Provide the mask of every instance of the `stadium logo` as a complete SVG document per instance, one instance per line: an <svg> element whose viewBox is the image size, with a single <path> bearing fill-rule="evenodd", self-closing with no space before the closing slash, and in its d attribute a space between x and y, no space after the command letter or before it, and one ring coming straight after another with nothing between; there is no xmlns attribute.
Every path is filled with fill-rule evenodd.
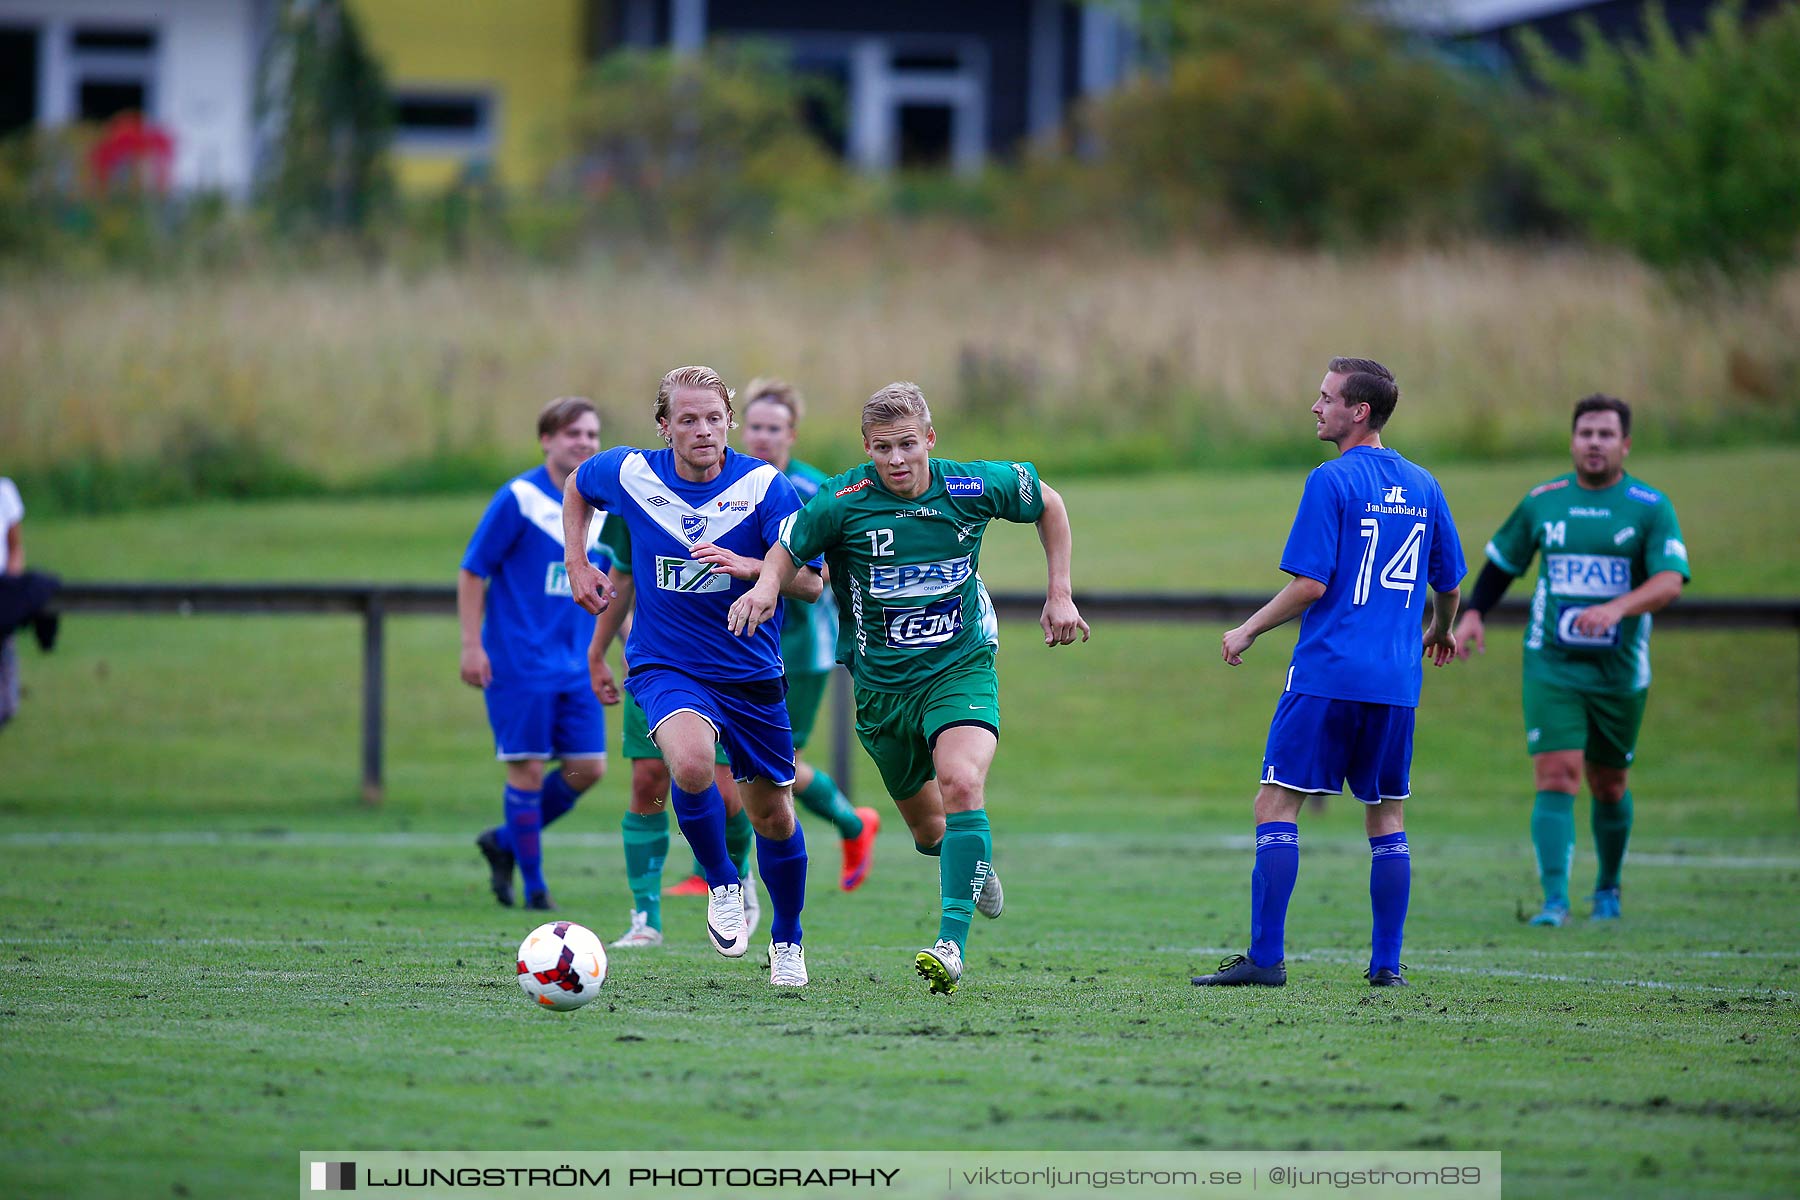
<svg viewBox="0 0 1800 1200"><path fill-rule="evenodd" d="M872 481L867 477L855 483L847 486L835 492L833 496L840 498L852 494L870 486Z"/></svg>
<svg viewBox="0 0 1800 1200"><path fill-rule="evenodd" d="M723 572L714 570L707 564L690 560L658 556L656 560L657 582L658 589L694 594L716 593L728 590L731 577Z"/></svg>
<svg viewBox="0 0 1800 1200"><path fill-rule="evenodd" d="M945 476L944 484L947 494L954 496L965 495L969 496L982 495L984 491L984 482L981 478L971 477Z"/></svg>
<svg viewBox="0 0 1800 1200"><path fill-rule="evenodd" d="M707 518L703 515L683 514L681 518L681 530L684 536L690 544L698 544L704 536L707 525Z"/></svg>
<svg viewBox="0 0 1800 1200"><path fill-rule="evenodd" d="M897 510L893 514L896 518L917 517L936 517L945 515L938 510L927 506L920 506L913 508Z"/></svg>
<svg viewBox="0 0 1800 1200"><path fill-rule="evenodd" d="M1406 503L1404 488L1396 485L1385 489L1382 502L1385 504L1402 505Z"/></svg>
<svg viewBox="0 0 1800 1200"><path fill-rule="evenodd" d="M1552 554L1545 557L1545 576L1552 594L1561 597L1595 598L1606 599L1623 594L1631 589L1630 559L1616 556L1575 554Z"/></svg>
<svg viewBox="0 0 1800 1200"><path fill-rule="evenodd" d="M311 1162L310 1167L310 1190L318 1191L356 1190L356 1168L354 1162Z"/></svg>
<svg viewBox="0 0 1800 1200"><path fill-rule="evenodd" d="M955 559L915 564L876 564L871 567L869 577L870 594L877 599L914 598L943 595L955 590L967 581L973 573L971 558L966 556Z"/></svg>
<svg viewBox="0 0 1800 1200"><path fill-rule="evenodd" d="M1569 517L1600 518L1611 518L1610 509L1599 507L1584 507L1571 507L1568 511Z"/></svg>
<svg viewBox="0 0 1800 1200"><path fill-rule="evenodd" d="M889 647L907 649L928 648L947 644L961 631L963 624L963 608L960 597L949 597L918 608L884 610L886 643Z"/></svg>

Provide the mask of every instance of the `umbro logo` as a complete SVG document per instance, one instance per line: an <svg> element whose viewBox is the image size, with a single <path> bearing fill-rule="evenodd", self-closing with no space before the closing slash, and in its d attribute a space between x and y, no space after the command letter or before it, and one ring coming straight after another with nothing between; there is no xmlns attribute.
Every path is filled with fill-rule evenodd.
<svg viewBox="0 0 1800 1200"><path fill-rule="evenodd" d="M1406 504L1403 487L1396 485L1387 488L1384 493L1383 503L1390 504Z"/></svg>
<svg viewBox="0 0 1800 1200"><path fill-rule="evenodd" d="M656 506L662 506L671 503L666 497L659 495L654 495L647 498L647 503Z"/></svg>

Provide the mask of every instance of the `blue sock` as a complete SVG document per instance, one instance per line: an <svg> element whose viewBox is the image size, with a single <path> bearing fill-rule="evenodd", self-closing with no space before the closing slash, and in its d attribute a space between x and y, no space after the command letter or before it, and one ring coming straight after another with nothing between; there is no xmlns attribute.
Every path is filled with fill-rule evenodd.
<svg viewBox="0 0 1800 1200"><path fill-rule="evenodd" d="M506 826L527 897L547 891L542 872L540 834L542 817L541 806L542 790L527 791L507 785L504 790L503 804Z"/></svg>
<svg viewBox="0 0 1800 1200"><path fill-rule="evenodd" d="M725 838L726 819L723 800L716 784L709 784L704 792L690 794L671 782L672 803L680 829L702 869L710 888L742 882L730 857Z"/></svg>
<svg viewBox="0 0 1800 1200"><path fill-rule="evenodd" d="M1405 920L1409 901L1411 872L1409 846L1404 831L1368 839L1371 848L1370 893L1373 917L1370 973L1384 968L1398 973Z"/></svg>
<svg viewBox="0 0 1800 1200"><path fill-rule="evenodd" d="M1297 878L1299 859L1297 824L1290 822L1266 822L1257 825L1255 860L1252 877L1252 931L1248 957L1258 966L1272 966L1284 960L1285 916Z"/></svg>
<svg viewBox="0 0 1800 1200"><path fill-rule="evenodd" d="M542 826L546 828L571 810L581 795L568 784L559 770L547 772L543 782L541 807L542 815Z"/></svg>
<svg viewBox="0 0 1800 1200"><path fill-rule="evenodd" d="M773 914L770 925L771 942L800 943L802 935L800 917L804 902L808 858L802 829L796 822L793 834L785 840L775 841L756 833L757 860L763 884L768 893Z"/></svg>

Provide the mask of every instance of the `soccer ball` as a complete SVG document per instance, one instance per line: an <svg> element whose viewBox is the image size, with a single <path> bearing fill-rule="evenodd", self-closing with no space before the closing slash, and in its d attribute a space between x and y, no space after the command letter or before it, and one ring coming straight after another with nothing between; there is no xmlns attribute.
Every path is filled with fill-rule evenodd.
<svg viewBox="0 0 1800 1200"><path fill-rule="evenodd" d="M518 949L517 970L520 986L539 1006L558 1011L567 1011L579 1008L596 998L607 975L607 956L601 939L588 928L569 921L558 921L539 926L526 936Z"/></svg>

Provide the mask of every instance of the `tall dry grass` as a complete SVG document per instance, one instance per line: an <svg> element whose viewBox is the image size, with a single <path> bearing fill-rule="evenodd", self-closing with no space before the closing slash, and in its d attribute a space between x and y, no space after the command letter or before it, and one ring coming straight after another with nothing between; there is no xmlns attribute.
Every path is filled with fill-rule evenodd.
<svg viewBox="0 0 1800 1200"><path fill-rule="evenodd" d="M1306 409L1331 354L1371 355L1396 369L1405 395L1390 440L1404 448L1481 456L1556 445L1572 399L1595 389L1628 396L1642 411L1640 438L1730 438L1799 427L1800 274L1790 274L1764 297L1695 305L1677 300L1633 262L1596 253L1471 246L1355 257L1259 250L1146 252L1090 247L1030 252L940 233L835 246L777 264L746 259L696 266L599 263L555 273L510 267L408 276L397 272L183 280L13 281L0 295L0 469L178 453L182 440L209 428L260 445L332 482L359 478L398 461L501 446L530 451L533 413L549 396L591 394L604 410L607 442L646 440L656 379L670 366L705 361L734 381L773 372L799 381L811 404L802 443L809 456L837 466L857 451L856 410L869 391L894 378L915 378L935 403L944 453L1030 455L1074 469L1315 456Z"/></svg>

